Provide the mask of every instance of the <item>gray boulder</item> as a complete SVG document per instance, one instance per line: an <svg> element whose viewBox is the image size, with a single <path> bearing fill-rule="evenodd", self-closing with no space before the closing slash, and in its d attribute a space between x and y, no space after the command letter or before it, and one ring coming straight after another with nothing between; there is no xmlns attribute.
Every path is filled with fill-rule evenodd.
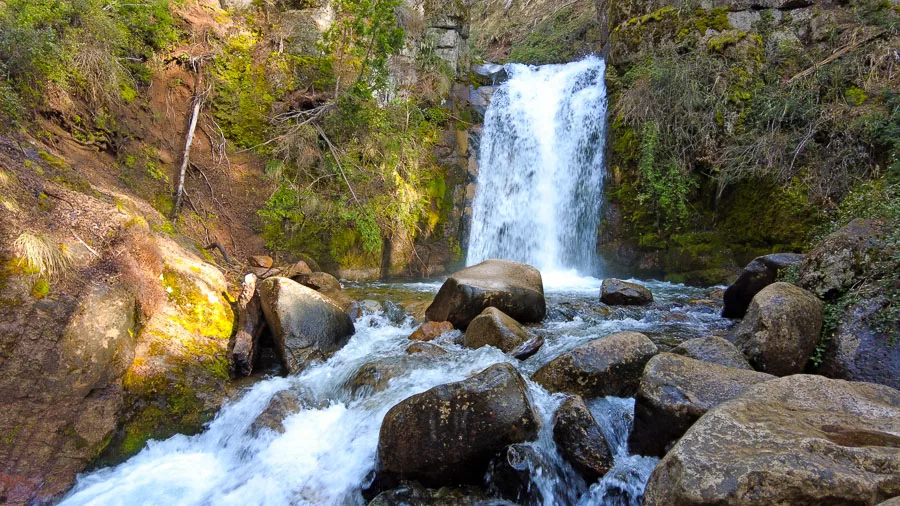
<svg viewBox="0 0 900 506"><path fill-rule="evenodd" d="M873 261L873 254L878 254L880 241L886 233L883 222L878 220L857 219L828 236L813 249L802 263L797 285L823 298L832 299L849 289L853 284L866 270L867 265Z"/></svg>
<svg viewBox="0 0 900 506"><path fill-rule="evenodd" d="M438 386L404 400L388 411L380 431L377 453L379 482L388 483L403 480L415 480L427 486L438 486L463 483L480 483L491 456L508 445L531 440L536 437L539 424L539 419L529 400L525 381L512 365L505 363L495 365L463 381Z"/></svg>
<svg viewBox="0 0 900 506"><path fill-rule="evenodd" d="M665 454L670 444L679 438L708 410L736 396L751 386L764 381L773 380L775 376L744 369L737 369L668 353L661 353L650 360L645 368L635 402L634 422L629 444L631 451L636 454L661 457Z"/></svg>
<svg viewBox="0 0 900 506"><path fill-rule="evenodd" d="M759 257L750 262L743 270L738 278L724 293L724 305L722 316L726 318L743 318L754 296L765 287L777 281L779 272L789 266L804 260L804 255L789 253L778 253Z"/></svg>
<svg viewBox="0 0 900 506"><path fill-rule="evenodd" d="M485 346L492 346L504 352L510 352L526 342L530 337L527 331L513 319L495 307L488 307L468 325L464 338L464 346L475 349Z"/></svg>
<svg viewBox="0 0 900 506"><path fill-rule="evenodd" d="M636 392L644 367L651 357L658 353L658 349L647 336L634 332L620 332L583 344L563 354L541 368L532 376L532 380L552 392L563 392L580 395L588 399L613 395L623 397L632 396Z"/></svg>
<svg viewBox="0 0 900 506"><path fill-rule="evenodd" d="M698 360L734 368L752 370L752 368L747 361L740 350L732 343L720 337L713 336L709 337L693 339L683 342L671 350L670 353L684 356Z"/></svg>
<svg viewBox="0 0 900 506"><path fill-rule="evenodd" d="M603 281L601 288L601 302L608 305L645 305L653 302L653 295L648 289L638 284L610 278Z"/></svg>
<svg viewBox="0 0 900 506"><path fill-rule="evenodd" d="M325 360L346 344L355 331L353 323L349 316L332 300L317 292L287 278L276 277L267 279L259 284L258 290L263 311L272 333L276 348L289 375L303 370L311 360Z"/></svg>
<svg viewBox="0 0 900 506"><path fill-rule="evenodd" d="M737 397L710 410L683 436L655 468L647 484L644 502L645 506L691 505L778 505L809 506L828 505L869 506L900 495L900 392L885 386L828 379L820 376L796 375L758 384Z"/></svg>
<svg viewBox="0 0 900 506"><path fill-rule="evenodd" d="M496 85L508 80L508 75L505 66L487 62L480 64L472 64L470 69L473 80L480 85Z"/></svg>
<svg viewBox="0 0 900 506"><path fill-rule="evenodd" d="M822 302L812 293L787 283L777 282L760 291L754 298L744 319L729 336L729 340L740 349L753 367L757 370L780 376L802 373L820 337L824 316Z"/></svg>
<svg viewBox="0 0 900 506"><path fill-rule="evenodd" d="M540 322L546 314L546 305L540 272L533 267L522 263L500 260L488 260L477 265L462 270L449 277L439 291L430 307L426 311L426 316L429 321L449 321L457 328L463 330L467 328L470 322L488 307L495 307L517 321L523 323Z"/></svg>

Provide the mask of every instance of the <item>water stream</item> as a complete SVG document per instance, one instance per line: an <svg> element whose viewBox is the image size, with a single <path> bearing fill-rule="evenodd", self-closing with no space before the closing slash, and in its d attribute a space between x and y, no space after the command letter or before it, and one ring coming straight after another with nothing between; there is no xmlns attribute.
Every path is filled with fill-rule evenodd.
<svg viewBox="0 0 900 506"><path fill-rule="evenodd" d="M436 358L407 354L408 337L441 284L437 282L400 284L378 283L350 286L349 293L359 299L375 299L389 310L368 312L355 321L357 332L340 352L296 376L264 378L223 408L202 434L151 442L138 455L117 466L81 475L63 505L364 505L362 491L372 480L380 425L388 410L404 399L438 385L462 380L496 363L511 362L527 378L547 362L578 345L623 330L643 331L663 349L687 338L723 334L728 323L719 317L720 306L706 299L705 291L666 283L646 283L657 299L651 307L609 308L598 303L599 279L595 253L602 174L602 145L606 103L603 60L592 58L567 65L536 68L509 66L510 80L498 91L486 117L469 264L494 257L524 261L542 268L548 301L548 318L528 329L547 341L538 353L524 362L511 359L495 348L468 349L453 343L458 331L439 338L447 354ZM616 465L598 483L585 483L561 457L552 439L552 418L563 397L528 381L529 393L543 423L537 440L528 444L538 457L531 466L528 506L640 505L644 485L657 460L627 454L627 439L633 414L634 400L611 398L589 400L589 405L613 450ZM382 391L354 388L352 377L364 364L383 358L404 364ZM282 415L283 433L255 423L274 397L288 390L304 401L300 411ZM483 485L490 491L494 484L488 474Z"/></svg>

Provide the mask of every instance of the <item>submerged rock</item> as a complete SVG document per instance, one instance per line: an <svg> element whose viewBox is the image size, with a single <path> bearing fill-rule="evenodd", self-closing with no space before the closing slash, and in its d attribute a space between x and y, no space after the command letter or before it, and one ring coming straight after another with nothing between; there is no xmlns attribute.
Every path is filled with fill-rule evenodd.
<svg viewBox="0 0 900 506"><path fill-rule="evenodd" d="M789 266L804 260L804 255L789 253L780 253L757 257L746 266L738 278L723 294L724 304L722 316L728 318L743 318L754 296L765 287L777 281L779 272Z"/></svg>
<svg viewBox="0 0 900 506"><path fill-rule="evenodd" d="M434 340L446 333L454 330L453 325L449 322L427 322L422 325L408 337L409 340L416 341L425 341L425 342Z"/></svg>
<svg viewBox="0 0 900 506"><path fill-rule="evenodd" d="M284 419L310 406L309 401L291 390L282 390L274 395L267 406L254 422L250 429L252 433L257 433L262 430L266 429L278 433L284 433L285 429L283 425Z"/></svg>
<svg viewBox="0 0 900 506"><path fill-rule="evenodd" d="M303 370L310 361L326 359L346 344L355 331L353 323L349 316L330 299L315 291L286 278L279 277L266 279L258 287L262 307L273 336L276 348L280 353L288 374L293 374Z"/></svg>
<svg viewBox="0 0 900 506"><path fill-rule="evenodd" d="M499 451L489 464L487 473L489 485L489 492L512 501L521 506L539 506L543 503L541 493L533 486L532 477L536 471L542 470L545 466L540 455L530 444L513 444Z"/></svg>
<svg viewBox="0 0 900 506"><path fill-rule="evenodd" d="M683 342L669 351L673 354L681 355L702 361L735 368L753 370L742 353L735 345L723 338L712 336L709 337L693 339Z"/></svg>
<svg viewBox="0 0 900 506"><path fill-rule="evenodd" d="M444 356L448 353L445 349L440 346L426 342L416 342L409 345L406 350L408 355L424 355L433 358Z"/></svg>
<svg viewBox="0 0 900 506"><path fill-rule="evenodd" d="M760 382L772 380L775 376L744 369L733 368L668 353L661 353L650 360L644 370L638 392L635 399L634 424L629 440L630 451L637 454L660 457L665 454L668 446L680 437L707 411L720 404L735 397L748 388Z"/></svg>
<svg viewBox="0 0 900 506"><path fill-rule="evenodd" d="M600 300L605 304L614 306L619 305L645 305L653 302L653 295L648 289L641 285L637 284L610 278L603 281L601 289L601 295Z"/></svg>
<svg viewBox="0 0 900 506"><path fill-rule="evenodd" d="M374 393L382 391L386 389L390 380L395 377L400 375L408 369L408 364L409 360L405 357L390 357L367 363L359 368L347 382L346 386L350 391L352 396L356 398L361 395Z"/></svg>
<svg viewBox="0 0 900 506"><path fill-rule="evenodd" d="M644 504L648 506L729 504L738 505L782 504L795 506L834 505L871 505L900 494L900 392L885 386L828 379L818 376L796 375L757 384L738 397L711 410L696 423L658 464L647 485Z"/></svg>
<svg viewBox="0 0 900 506"><path fill-rule="evenodd" d="M462 270L452 275L442 286L431 305L426 311L426 317L431 321L449 321L457 328L463 330L467 328L470 322L488 307L495 307L517 321L523 323L539 322L546 316L546 305L540 272L533 267L522 263L500 260L488 260L479 264Z"/></svg>
<svg viewBox="0 0 900 506"><path fill-rule="evenodd" d="M561 454L582 476L588 483L592 483L605 475L613 467L613 455L608 443L602 433L598 424L580 396L569 396L559 408L554 416L553 427L553 438Z"/></svg>
<svg viewBox="0 0 900 506"><path fill-rule="evenodd" d="M513 319L495 307L488 307L468 325L464 338L464 346L475 349L485 346L492 346L504 352L509 352L528 341L530 336L527 331Z"/></svg>
<svg viewBox="0 0 900 506"><path fill-rule="evenodd" d="M760 291L754 298L744 319L732 333L729 338L743 353L753 367L758 370L779 376L784 376L802 372L819 339L823 323L823 306L820 300L813 294L788 283L777 282Z"/></svg>
<svg viewBox="0 0 900 506"><path fill-rule="evenodd" d="M658 349L647 336L634 332L619 332L581 345L561 355L540 369L533 375L532 380L541 385L551 392L563 392L577 394L589 399L611 395L623 397L632 396L637 389L644 366L650 358L658 353Z"/></svg>
<svg viewBox="0 0 900 506"><path fill-rule="evenodd" d="M490 497L482 490L474 487L454 488L428 489L415 482L404 482L401 486L395 489L383 492L373 499L368 506L516 506L506 501Z"/></svg>
<svg viewBox="0 0 900 506"><path fill-rule="evenodd" d="M429 486L480 482L492 454L508 445L533 439L538 431L538 417L529 401L525 381L514 367L505 363L495 365L463 381L441 385L406 399L394 407L387 413L380 431L378 446L378 473L382 482L412 479Z"/></svg>

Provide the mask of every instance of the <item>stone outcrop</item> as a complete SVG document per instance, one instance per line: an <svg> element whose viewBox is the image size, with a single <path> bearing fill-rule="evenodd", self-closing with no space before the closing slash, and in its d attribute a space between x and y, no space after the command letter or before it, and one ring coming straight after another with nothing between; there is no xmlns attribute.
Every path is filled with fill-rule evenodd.
<svg viewBox="0 0 900 506"><path fill-rule="evenodd" d="M510 352L528 341L530 337L527 331L514 320L498 309L493 307L488 307L468 325L464 338L464 346L475 349L485 346L492 346L504 352Z"/></svg>
<svg viewBox="0 0 900 506"><path fill-rule="evenodd" d="M281 355L286 371L291 375L304 369L310 361L326 359L343 346L355 331L353 323L348 315L330 299L315 291L286 278L279 277L267 279L259 285L258 289L263 310L272 333L276 347Z"/></svg>
<svg viewBox="0 0 900 506"><path fill-rule="evenodd" d="M653 295L648 289L638 284L610 278L603 281L601 289L601 294L600 298L601 302L610 305L645 305L653 302Z"/></svg>
<svg viewBox="0 0 900 506"><path fill-rule="evenodd" d="M813 294L788 283L779 282L768 286L755 296L744 319L729 336L729 340L737 346L755 369L779 376L783 376L802 372L819 339L823 323L823 306L820 300Z"/></svg>
<svg viewBox="0 0 900 506"><path fill-rule="evenodd" d="M402 401L388 412L381 427L378 445L378 472L381 482L396 480L416 480L427 486L451 485L466 482L475 483L480 482L492 454L508 445L530 440L536 436L539 422L528 398L525 381L510 364L497 364L461 382L441 385Z"/></svg>
<svg viewBox="0 0 900 506"><path fill-rule="evenodd" d="M879 242L886 233L883 222L876 220L857 219L823 239L809 254L801 265L797 285L821 297L831 299L846 291L866 269L867 264L873 261L873 254L877 253Z"/></svg>
<svg viewBox="0 0 900 506"><path fill-rule="evenodd" d="M489 260L454 273L442 286L431 305L426 311L426 317L431 321L450 321L457 329L466 329L471 321L488 307L494 307L521 323L529 323L542 321L546 313L546 305L540 272L533 267L520 263L502 260Z"/></svg>
<svg viewBox="0 0 900 506"><path fill-rule="evenodd" d="M795 375L762 383L751 388L736 398L718 406L702 417L658 464L647 484L644 502L646 506L727 504L732 505L783 504L806 506L829 504L854 505L873 505L900 494L900 392L885 386L832 380L818 376Z"/></svg>
<svg viewBox="0 0 900 506"><path fill-rule="evenodd" d="M587 399L613 395L623 397L632 396L636 392L645 364L659 351L646 335L634 332L619 332L581 345L563 354L541 368L532 376L532 380L552 392L563 392L580 395Z"/></svg>
<svg viewBox="0 0 900 506"><path fill-rule="evenodd" d="M740 350L732 343L720 337L711 336L711 337L693 339L683 342L674 348L670 350L670 353L681 355L698 360L734 368L752 370L752 368L747 361Z"/></svg>
<svg viewBox="0 0 900 506"><path fill-rule="evenodd" d="M722 316L728 318L743 318L754 296L765 287L777 281L779 273L784 269L803 260L803 255L788 253L780 253L757 257L745 267L738 278L724 293L724 305Z"/></svg>
<svg viewBox="0 0 900 506"><path fill-rule="evenodd" d="M720 404L735 397L748 388L760 382L772 380L775 376L744 369L737 369L668 353L661 353L650 360L644 370L635 400L634 422L629 441L630 450L636 454L662 457L670 444L679 438L707 411Z"/></svg>

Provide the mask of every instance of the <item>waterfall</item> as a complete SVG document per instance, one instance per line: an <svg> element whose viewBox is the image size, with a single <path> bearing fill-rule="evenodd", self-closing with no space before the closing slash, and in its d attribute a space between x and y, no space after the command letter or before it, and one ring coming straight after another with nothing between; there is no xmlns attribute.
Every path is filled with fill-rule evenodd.
<svg viewBox="0 0 900 506"><path fill-rule="evenodd" d="M480 166L474 203L467 263L472 265L489 258L501 258L532 264L544 272L576 271L581 275L593 275L599 271L596 249L604 170L604 150L607 101L605 83L605 62L596 56L569 64L533 67L517 64L507 65L509 79L498 88L486 113L479 155Z"/></svg>

